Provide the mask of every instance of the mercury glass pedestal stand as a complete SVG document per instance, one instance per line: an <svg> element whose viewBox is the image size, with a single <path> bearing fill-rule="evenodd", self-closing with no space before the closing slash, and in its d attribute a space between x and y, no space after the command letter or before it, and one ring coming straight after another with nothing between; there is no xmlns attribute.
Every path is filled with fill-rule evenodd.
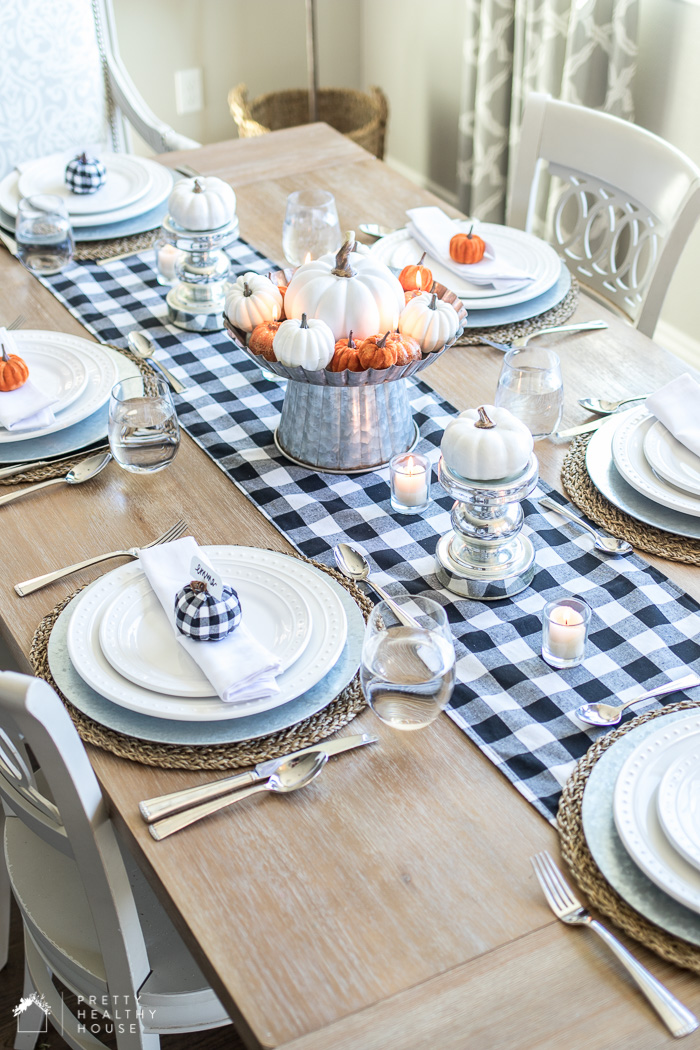
<svg viewBox="0 0 700 1050"><path fill-rule="evenodd" d="M183 253L177 257L175 264L175 282L166 297L169 321L180 328L191 331L209 332L221 330L224 326L225 286L229 277L230 261L224 249L235 240L238 233L238 220L234 217L232 221L216 229L203 231L188 231L166 215L161 232L168 241Z"/></svg>
<svg viewBox="0 0 700 1050"><path fill-rule="evenodd" d="M492 481L479 481L466 479L452 471L441 456L438 467L439 481L446 492L456 500L451 513L453 530L440 539L436 551L438 579L443 586L458 595L478 600L495 600L514 595L528 586L534 575L534 549L530 539L521 535L523 513L520 503L534 488L538 479L538 460L533 454L522 472L509 478Z"/></svg>

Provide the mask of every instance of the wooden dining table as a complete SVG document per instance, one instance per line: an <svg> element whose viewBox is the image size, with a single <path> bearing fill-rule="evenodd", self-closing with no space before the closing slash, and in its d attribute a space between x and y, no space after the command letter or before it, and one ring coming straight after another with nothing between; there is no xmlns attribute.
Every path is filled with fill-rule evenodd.
<svg viewBox="0 0 700 1050"><path fill-rule="evenodd" d="M544 902L528 858L546 848L558 858L557 833L446 714L418 733L393 732L366 710L343 732L372 731L380 743L333 759L312 786L286 799L264 798L230 809L162 842L153 841L138 813L139 800L212 778L212 774L152 768L89 746L89 755L120 833L151 881L249 1047L308 1050L633 1050L671 1046L672 1037L605 948L586 932L559 924ZM183 516L200 544L244 544L289 551L291 546L187 435L171 467L150 477L131 474L113 465L87 485L49 490L1 509L4 573L0 581L0 621L4 637L24 669L37 623L65 595L106 571L99 565L21 599L12 584L101 552L147 542ZM342 228L355 230L363 220L401 227L407 208L432 202L458 213L324 124L316 124L157 158L172 167L182 164L229 181L236 191L241 236L279 263L286 195L305 186L323 187L335 195ZM574 319L606 318L607 331L546 337L561 356L566 399L563 426L589 419L576 398L644 393L687 369L686 365L582 293ZM490 347L454 346L420 376L459 410L492 400L503 355ZM0 317L5 323L22 312L26 327L88 334L49 291L6 252L0 249ZM700 980L628 940L628 947L696 1013L700 1015ZM537 441L541 475L558 490L566 442ZM682 588L700 600L700 569L647 557ZM700 1047L697 1032L686 1045Z"/></svg>

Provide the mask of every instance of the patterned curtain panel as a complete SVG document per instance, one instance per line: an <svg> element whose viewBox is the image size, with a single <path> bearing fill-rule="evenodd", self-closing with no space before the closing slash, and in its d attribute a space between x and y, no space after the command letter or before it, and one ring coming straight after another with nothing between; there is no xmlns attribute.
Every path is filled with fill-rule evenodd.
<svg viewBox="0 0 700 1050"><path fill-rule="evenodd" d="M636 65L638 9L639 0L464 0L467 12L459 134L458 183L461 209L483 221L504 222L510 164L517 148L519 126L525 97L532 91L547 92L556 98L602 110L627 119L633 119L632 82Z"/></svg>

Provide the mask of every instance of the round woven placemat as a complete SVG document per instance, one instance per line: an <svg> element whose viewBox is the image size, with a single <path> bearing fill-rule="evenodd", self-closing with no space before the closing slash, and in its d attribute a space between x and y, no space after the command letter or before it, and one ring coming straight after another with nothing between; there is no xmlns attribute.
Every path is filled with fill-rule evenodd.
<svg viewBox="0 0 700 1050"><path fill-rule="evenodd" d="M154 229L143 233L110 240L78 243L75 248L73 257L75 261L84 262L103 260L108 260L118 255L134 254L151 248L156 238L160 225Z"/></svg>
<svg viewBox="0 0 700 1050"><path fill-rule="evenodd" d="M317 713L284 730L253 740L225 744L188 746L153 743L119 733L101 725L75 708L58 688L51 674L48 661L48 643L51 631L60 613L83 587L80 587L67 596L42 619L35 633L30 654L31 663L36 675L49 683L63 701L83 741L126 759L150 766L165 768L224 770L248 766L307 747L324 739L351 721L365 706L358 673L333 701ZM326 573L347 589L358 605L366 621L373 606L371 600L353 583L336 570L310 560L312 565Z"/></svg>
<svg viewBox="0 0 700 1050"><path fill-rule="evenodd" d="M595 487L587 471L585 461L587 445L592 435L586 434L575 439L565 457L562 467L561 476L564 489L569 498L584 512L587 517L613 535L626 540L639 550L678 562L700 565L700 539L680 537L636 520L610 503Z"/></svg>
<svg viewBox="0 0 700 1050"><path fill-rule="evenodd" d="M685 710L697 710L700 704L686 700L641 715L596 741L579 761L563 790L557 816L562 856L570 873L585 895L589 903L627 934L663 958L677 965L700 974L700 948L667 932L637 912L611 887L598 868L585 840L582 819L582 800L588 778L601 755L618 740L634 728L663 715Z"/></svg>
<svg viewBox="0 0 700 1050"><path fill-rule="evenodd" d="M454 345L480 345L482 335L499 342L510 342L515 339L532 333L543 327L552 326L563 323L571 317L577 307L579 296L579 285L576 278L572 274L571 281L571 286L565 297L552 308L539 315L508 325L496 328L474 328L466 329L461 337Z"/></svg>

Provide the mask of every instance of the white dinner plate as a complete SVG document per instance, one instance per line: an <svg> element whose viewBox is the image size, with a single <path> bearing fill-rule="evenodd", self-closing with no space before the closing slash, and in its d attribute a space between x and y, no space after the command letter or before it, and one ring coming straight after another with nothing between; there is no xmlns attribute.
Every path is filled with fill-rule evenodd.
<svg viewBox="0 0 700 1050"><path fill-rule="evenodd" d="M56 416L54 423L47 427L19 432L0 429L0 444L23 442L39 437L43 437L68 428L90 416L107 402L118 375L117 366L113 357L105 348L88 340L58 332L22 330L13 332L20 352L35 347L54 354L57 360L78 358L85 370L87 378L82 390L71 403Z"/></svg>
<svg viewBox="0 0 700 1050"><path fill-rule="evenodd" d="M647 430L644 442L644 455L655 473L670 484L689 494L700 496L700 458L673 436L659 420Z"/></svg>
<svg viewBox="0 0 700 1050"><path fill-rule="evenodd" d="M149 170L138 157L127 154L98 151L97 156L106 168L104 184L92 194L74 194L65 181L66 166L76 155L72 152L63 152L44 157L22 165L17 186L20 196L25 197L40 194L51 194L64 198L70 217L110 212L127 206L142 198L150 186L152 177Z"/></svg>
<svg viewBox="0 0 700 1050"><path fill-rule="evenodd" d="M695 750L681 756L671 764L662 778L657 797L657 810L660 823L668 839L676 849L693 866L700 871L700 744L697 740Z"/></svg>
<svg viewBox="0 0 700 1050"><path fill-rule="evenodd" d="M498 292L483 285L475 285L461 278L427 254L426 263L436 280L455 292L467 305L468 309L488 310L528 302L549 290L558 280L561 270L561 261L553 248L545 242L524 231L494 224L480 224L485 239L493 246L497 258L502 258L534 278L523 283L521 287L507 292ZM406 230L402 229L382 238L372 246L371 253L387 265L400 270L405 265L417 262L424 251Z"/></svg>
<svg viewBox="0 0 700 1050"><path fill-rule="evenodd" d="M613 436L612 445L612 452L615 465L624 478L634 489L653 501L673 510L695 517L700 517L700 497L686 495L655 474L645 456L644 446L647 433L657 420L645 408L641 407L632 410L621 418Z"/></svg>
<svg viewBox="0 0 700 1050"><path fill-rule="evenodd" d="M646 875L661 889L693 911L700 914L700 872L675 850L667 838L660 824L657 811L657 795L663 776L672 764L681 758L700 751L700 714L694 714L685 719L662 726L637 747L624 763L617 780L614 793L613 808L616 828L628 853Z"/></svg>
<svg viewBox="0 0 700 1050"><path fill-rule="evenodd" d="M152 690L174 696L209 697L212 693L211 684L193 659L178 642L168 618L143 572L138 578L124 582L121 592L104 611L99 631L99 638L102 652L114 669L129 680ZM246 625L251 633L279 658L281 674L298 659L309 642L312 626L308 606L296 589L264 567L242 564L236 569L234 586L239 596Z"/></svg>
<svg viewBox="0 0 700 1050"><path fill-rule="evenodd" d="M54 395L59 399L52 407L55 415L63 411L81 395L87 386L88 374L84 360L72 349L64 345L57 354L54 347L46 346L41 340L24 338L17 341L18 350L28 366L30 379L41 392Z"/></svg>
<svg viewBox="0 0 700 1050"><path fill-rule="evenodd" d="M279 693L269 698L224 704L216 695L203 698L171 697L138 685L118 674L102 653L99 640L99 627L105 610L120 591L124 581L136 578L142 570L135 564L123 566L104 576L82 596L70 621L67 640L70 659L83 680L104 697L126 708L158 718L197 721L210 721L240 717L271 709L297 697L320 681L335 663L342 652L347 632L347 623L343 604L320 571L295 558L275 552L248 547L219 546L201 548L227 582L235 583L236 570L241 566L252 565L262 566L297 590L309 608L312 630L309 642L297 661L278 677Z"/></svg>

